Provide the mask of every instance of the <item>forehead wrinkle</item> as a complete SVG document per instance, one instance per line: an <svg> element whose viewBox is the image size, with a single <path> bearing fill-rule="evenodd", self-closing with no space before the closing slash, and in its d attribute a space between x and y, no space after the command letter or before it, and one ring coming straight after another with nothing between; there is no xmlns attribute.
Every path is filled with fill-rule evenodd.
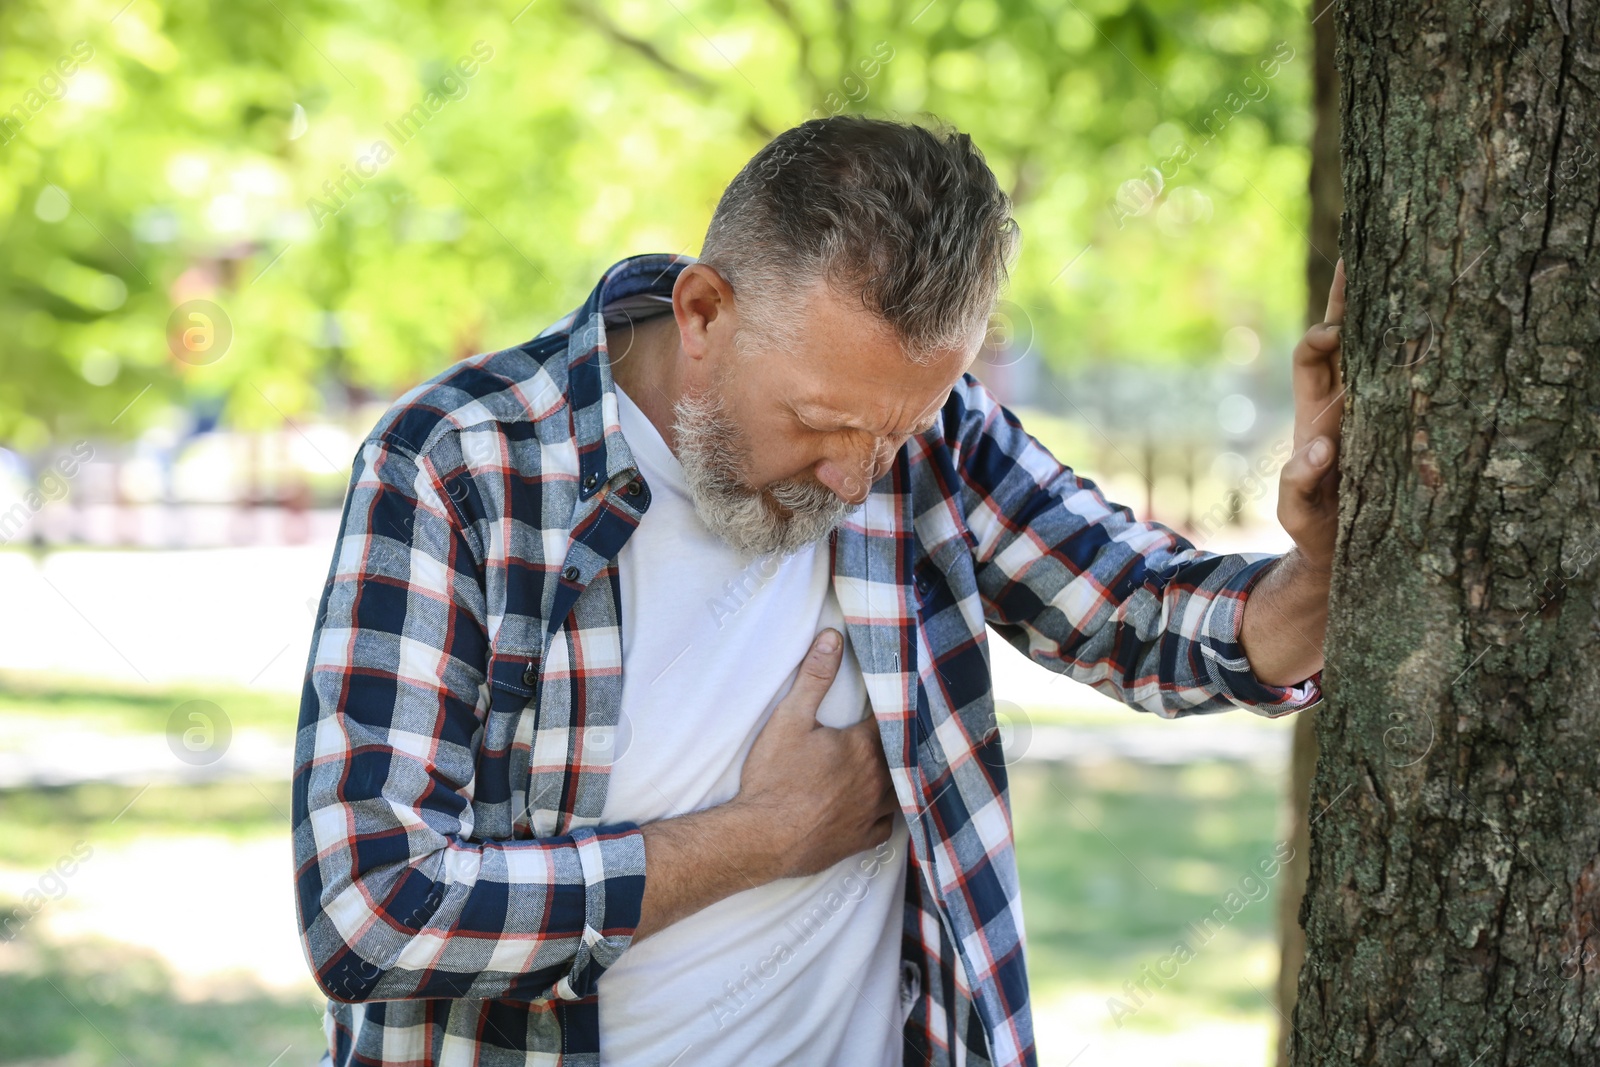
<svg viewBox="0 0 1600 1067"><path fill-rule="evenodd" d="M862 429L853 422L853 418L850 414L833 408L827 404L811 401L802 401L799 407L803 409L802 414L809 419L819 422L831 422L838 423L837 429ZM895 436L897 432L914 434L924 432L937 424L946 400L942 397L929 407L927 414L917 420L910 430L880 432L873 430L862 430L876 437L888 437Z"/></svg>

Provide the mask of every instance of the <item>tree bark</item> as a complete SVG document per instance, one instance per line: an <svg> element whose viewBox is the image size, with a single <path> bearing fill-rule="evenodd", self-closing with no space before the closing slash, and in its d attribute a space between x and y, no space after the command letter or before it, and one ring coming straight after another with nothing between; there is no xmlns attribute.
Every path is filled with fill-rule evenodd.
<svg viewBox="0 0 1600 1067"><path fill-rule="evenodd" d="M1600 514L1600 365L1600 166L1600 5L1593 0L1412 5L1346 0L1337 8L1346 214L1341 236L1350 287L1344 346L1347 413L1343 438L1340 531L1327 645L1327 695L1315 726L1322 755L1314 782L1309 881L1301 915L1308 939L1290 1050L1293 1064L1564 1065L1600 1062Z"/></svg>
<svg viewBox="0 0 1600 1067"><path fill-rule="evenodd" d="M1312 131L1308 187L1310 208L1306 271L1308 291L1306 326L1322 322L1336 262L1343 199L1340 184L1339 133L1339 95L1335 48L1335 19L1331 8L1319 3L1308 13L1312 20ZM1284 871L1277 916L1280 947L1280 963L1277 991L1279 1026L1276 1060L1278 1067L1288 1067L1290 1025L1297 997L1298 978L1305 954L1305 936L1298 917L1309 871L1309 828L1311 783L1319 755L1315 732L1316 709L1295 715L1286 810L1286 838L1293 850Z"/></svg>

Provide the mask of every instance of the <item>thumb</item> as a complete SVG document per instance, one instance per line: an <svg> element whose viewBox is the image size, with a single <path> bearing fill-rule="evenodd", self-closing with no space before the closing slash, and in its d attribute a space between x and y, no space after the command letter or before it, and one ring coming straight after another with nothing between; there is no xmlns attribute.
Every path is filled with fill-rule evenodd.
<svg viewBox="0 0 1600 1067"><path fill-rule="evenodd" d="M1336 465L1337 451L1333 441L1324 435L1311 440L1294 454L1284 466L1282 477L1284 483L1299 497L1314 504L1320 497L1323 480Z"/></svg>
<svg viewBox="0 0 1600 1067"><path fill-rule="evenodd" d="M816 725L815 717L817 709L833 682L842 659L842 637L836 629L827 628L817 635L800 665L793 685L775 710L772 719L805 723L808 728Z"/></svg>

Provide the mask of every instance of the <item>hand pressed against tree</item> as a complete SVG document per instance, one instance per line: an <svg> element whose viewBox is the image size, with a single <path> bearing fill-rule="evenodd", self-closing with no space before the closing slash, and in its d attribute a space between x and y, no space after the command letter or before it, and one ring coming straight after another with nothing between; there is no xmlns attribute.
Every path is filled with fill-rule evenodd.
<svg viewBox="0 0 1600 1067"><path fill-rule="evenodd" d="M1337 530L1338 455L1344 396L1340 363L1342 325L1345 307L1345 272L1342 258L1336 268L1323 323L1310 327L1293 353L1294 430L1292 455L1281 472L1277 517L1296 546L1263 576L1246 601L1240 640L1255 676L1268 685L1293 685L1322 669L1332 562Z"/></svg>

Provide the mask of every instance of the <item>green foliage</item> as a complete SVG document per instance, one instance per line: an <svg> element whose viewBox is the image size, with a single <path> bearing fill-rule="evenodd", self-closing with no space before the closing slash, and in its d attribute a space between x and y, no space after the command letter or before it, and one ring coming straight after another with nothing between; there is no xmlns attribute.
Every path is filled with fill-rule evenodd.
<svg viewBox="0 0 1600 1067"><path fill-rule="evenodd" d="M0 441L24 449L77 432L133 434L175 403L217 412L235 427L268 426L368 395L390 396L467 353L517 343L578 302L604 264L637 251L696 251L721 187L769 134L812 115L844 110L912 117L931 112L973 135L1016 200L1025 240L1009 297L1032 322L1039 356L1061 366L1083 358L1210 361L1228 327L1248 325L1279 347L1291 343L1301 313L1308 58L1304 8L1286 0L1241 5L1213 0L881 0L851 5L824 0L439 3L326 1L19 0L0 11L0 242ZM178 360L167 343L173 309L191 298L213 301L231 323L231 343L221 358ZM1186 143L1194 157L1162 174L1157 199L1153 174Z"/></svg>
<svg viewBox="0 0 1600 1067"><path fill-rule="evenodd" d="M241 1063L314 1064L324 1045L320 1017L323 1003L305 995L273 994L244 984L198 1000L192 982L184 989L158 957L148 952L99 938L61 947L40 940L26 927L20 937L29 967L0 972L0 998L7 1006L7 1026L0 1029L0 1062L15 1064L71 1064L83 1067L124 1067L131 1063L159 1063L167 1067L229 1067Z"/></svg>

